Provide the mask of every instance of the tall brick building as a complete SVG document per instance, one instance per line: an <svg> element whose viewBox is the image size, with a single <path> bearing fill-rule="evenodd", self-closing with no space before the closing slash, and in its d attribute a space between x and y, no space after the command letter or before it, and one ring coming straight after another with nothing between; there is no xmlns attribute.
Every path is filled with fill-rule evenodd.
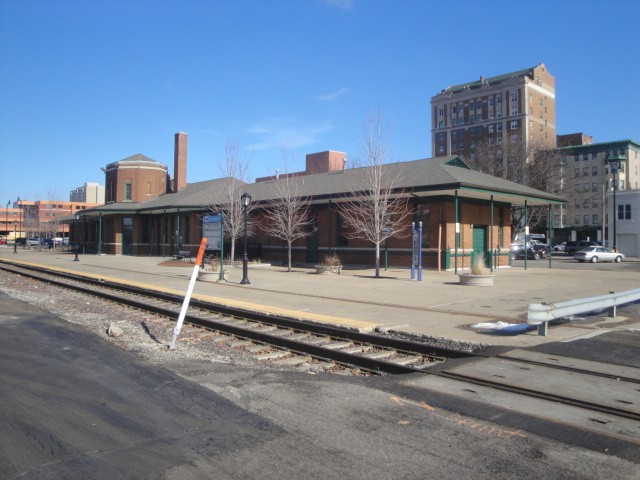
<svg viewBox="0 0 640 480"><path fill-rule="evenodd" d="M556 144L555 80L543 63L534 67L489 78L481 77L477 80L444 88L441 92L431 98L432 157L456 155L474 161L478 150L488 148L492 155L505 161L509 150L507 143L533 144L539 147L553 148Z"/></svg>

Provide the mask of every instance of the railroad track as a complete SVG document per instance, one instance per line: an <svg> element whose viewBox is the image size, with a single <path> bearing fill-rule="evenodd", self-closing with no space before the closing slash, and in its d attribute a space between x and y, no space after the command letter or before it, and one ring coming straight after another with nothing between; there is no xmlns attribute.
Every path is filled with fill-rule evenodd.
<svg viewBox="0 0 640 480"><path fill-rule="evenodd" d="M237 346L247 347L261 361L282 361L289 364L301 363L309 358L332 365L337 364L349 369L366 372L395 374L420 372L449 358L461 358L474 354L408 341L329 326L309 323L292 318L226 306L192 299L188 313L185 318L185 324L199 327L218 334L218 338L213 339L216 343L231 342ZM183 300L181 296L154 290L32 266L13 263L0 262L0 268L18 274L61 287L77 291L175 320L178 316Z"/></svg>
<svg viewBox="0 0 640 480"><path fill-rule="evenodd" d="M507 355L490 356L427 345L421 343L310 323L287 317L234 308L229 306L192 300L184 323L200 329L212 342L246 349L260 361L293 366L311 361L323 365L324 370L352 373L385 374L426 373L450 379L559 403L633 420L640 421L640 414L633 400L619 399L620 406L600 403L595 399L571 396L520 385L513 381L497 378L502 375L487 376L445 366L448 359L468 359L480 361L506 361L526 365L522 370L541 369L552 369L585 376L607 378L629 386L640 393L640 376L609 373L588 368L564 366L529 358L519 358ZM115 283L59 271L0 260L0 269L125 305L173 320L177 318L183 300L181 296L119 283Z"/></svg>

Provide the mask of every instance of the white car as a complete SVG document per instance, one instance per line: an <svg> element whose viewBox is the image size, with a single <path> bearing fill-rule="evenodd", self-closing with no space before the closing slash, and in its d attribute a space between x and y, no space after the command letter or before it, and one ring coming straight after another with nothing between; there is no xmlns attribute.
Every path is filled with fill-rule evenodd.
<svg viewBox="0 0 640 480"><path fill-rule="evenodd" d="M562 242L562 243L555 245L554 244L553 251L556 252L564 252L565 248L566 242Z"/></svg>
<svg viewBox="0 0 640 480"><path fill-rule="evenodd" d="M625 257L623 253L613 251L607 248L599 246L590 246L592 247L587 247L579 251L574 254L574 259L580 262L588 261L594 263L601 261L603 262L610 261L618 263L622 261Z"/></svg>

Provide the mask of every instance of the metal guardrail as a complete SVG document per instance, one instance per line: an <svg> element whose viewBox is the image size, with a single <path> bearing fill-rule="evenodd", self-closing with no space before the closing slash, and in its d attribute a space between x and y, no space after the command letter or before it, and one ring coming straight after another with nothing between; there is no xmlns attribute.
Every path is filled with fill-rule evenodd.
<svg viewBox="0 0 640 480"><path fill-rule="evenodd" d="M549 321L585 313L606 309L610 309L609 317L616 317L616 307L622 305L634 302L640 300L640 289L635 289L616 293L616 291L609 294L555 303L529 304L528 311L527 323L533 325L539 325L539 335L546 336L548 323Z"/></svg>

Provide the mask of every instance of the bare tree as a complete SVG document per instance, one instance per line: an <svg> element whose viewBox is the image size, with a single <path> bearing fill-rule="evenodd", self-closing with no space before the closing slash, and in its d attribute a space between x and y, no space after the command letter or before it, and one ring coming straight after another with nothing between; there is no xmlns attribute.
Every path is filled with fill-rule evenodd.
<svg viewBox="0 0 640 480"><path fill-rule="evenodd" d="M352 194L345 196L340 211L346 227L345 237L368 240L375 245L375 275L377 279L380 275L380 245L386 240L393 237L400 238L408 235L407 220L411 213L408 198L400 196L394 191L400 183L402 176L401 170L392 171L387 165L390 155L388 142L383 133L382 118L380 114L368 116L364 126L359 162L363 166L361 180Z"/></svg>
<svg viewBox="0 0 640 480"><path fill-rule="evenodd" d="M272 184L272 193L275 199L271 204L266 206L261 223L262 230L269 235L287 242L288 260L288 273L292 269L292 246L294 242L309 235L309 227L311 223L308 201L300 193L302 183L294 176L288 174L287 164L289 154L284 146L282 152L285 165L285 173L277 177Z"/></svg>
<svg viewBox="0 0 640 480"><path fill-rule="evenodd" d="M234 265L236 240L242 235L244 226L243 207L241 203L241 196L248 181L248 176L251 154L241 153L239 140L227 138L224 145L224 160L218 164L218 168L224 181L223 194L223 200L208 207L213 213L224 213L224 230L226 237L230 240L231 248L230 256L232 266ZM252 229L252 225L248 220L247 225L248 235ZM249 205L247 213L249 219L249 214L253 207Z"/></svg>
<svg viewBox="0 0 640 480"><path fill-rule="evenodd" d="M482 144L476 144L472 154L463 156L465 161L472 169L498 177L533 188L551 193L558 193L559 186L555 173L564 156L555 149L549 149L547 145L533 142L525 142L520 138L512 137L506 143ZM532 206L527 209L527 222L529 226L536 227L546 226L547 214L547 206ZM514 233L525 224L525 207L512 207L511 226Z"/></svg>

